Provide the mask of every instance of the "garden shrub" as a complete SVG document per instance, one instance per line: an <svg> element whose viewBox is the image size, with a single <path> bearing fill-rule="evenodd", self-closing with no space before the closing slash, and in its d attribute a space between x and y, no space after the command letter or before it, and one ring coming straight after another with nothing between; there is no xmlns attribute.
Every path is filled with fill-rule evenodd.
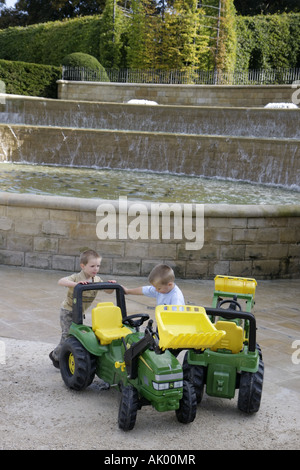
<svg viewBox="0 0 300 470"><path fill-rule="evenodd" d="M79 52L75 52L70 54L63 58L62 65L70 67L74 69L68 78L68 73L65 73L64 79L83 80L97 80L101 72L101 81L109 81L109 80L104 68L96 58L88 54L83 53ZM88 72L88 79L85 73L82 69Z"/></svg>
<svg viewBox="0 0 300 470"><path fill-rule="evenodd" d="M61 77L61 67L57 67L45 65L34 64L23 62L0 60L0 79L5 85L5 92L11 94L34 96L49 98L57 98L57 82Z"/></svg>

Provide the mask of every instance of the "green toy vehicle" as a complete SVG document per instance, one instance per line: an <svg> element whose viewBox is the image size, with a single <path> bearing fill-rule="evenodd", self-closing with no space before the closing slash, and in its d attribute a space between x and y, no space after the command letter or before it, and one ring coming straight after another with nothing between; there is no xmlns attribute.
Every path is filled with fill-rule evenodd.
<svg viewBox="0 0 300 470"><path fill-rule="evenodd" d="M62 347L60 357L60 371L65 384L71 389L82 390L92 383L95 374L106 382L112 387L118 387L122 392L119 410L118 421L119 427L125 431L134 428L137 412L143 405L150 404L158 411L164 411L175 410L178 421L182 423L190 423L195 419L197 405L196 396L193 384L183 379L183 373L182 366L170 351L161 349L158 344L158 337L152 326L153 320L146 314L127 315L123 288L117 284L101 282L92 284L82 285L78 284L74 289L73 320L68 337ZM116 306L111 302L99 303L92 311L92 327L83 324L82 303L82 295L85 290L100 290L113 288L116 292ZM139 327L148 319L148 324L144 332L139 331Z"/></svg>
<svg viewBox="0 0 300 470"><path fill-rule="evenodd" d="M239 388L238 399L238 408L242 411L248 413L257 412L260 406L263 385L264 365L260 348L256 343L256 322L251 310L254 304L254 298L256 283L255 279L241 278L236 278L228 276L216 276L215 281L215 288L212 308L206 308L206 312L212 321L216 329L225 331L225 335L211 348L195 350L188 350L185 355L183 363L184 378L194 384L198 403L201 402L205 386L207 395L232 399L235 395L235 390ZM240 300L246 303L245 311L242 311ZM227 304L230 308L223 308Z"/></svg>
<svg viewBox="0 0 300 470"><path fill-rule="evenodd" d="M256 322L251 310L253 306L256 281L252 279L217 276L215 280L215 288L212 307L207 308L188 305L164 305L156 307L155 313L157 325L157 331L153 329L153 322L147 314L127 315L123 288L119 285L105 282L76 286L74 290L73 309L73 320L68 337L62 347L59 361L62 378L68 387L77 390L82 390L91 384L96 374L112 387L118 387L122 394L119 408L118 423L120 428L126 431L134 428L137 412L142 406L151 404L157 411L175 410L178 421L182 423L190 423L195 419L197 404L201 401L205 385L207 395L225 398L234 398L235 390L239 389L238 408L247 413L258 412L261 400L264 366L260 349L256 342ZM100 290L102 289L114 289L116 293L116 306L111 302L98 303L92 311L92 326L83 325L82 298L84 290ZM182 350L187 350L182 366L175 356ZM148 324L142 333L139 328L148 319ZM237 299L246 301L245 312ZM229 308L224 308L223 304L229 304Z"/></svg>

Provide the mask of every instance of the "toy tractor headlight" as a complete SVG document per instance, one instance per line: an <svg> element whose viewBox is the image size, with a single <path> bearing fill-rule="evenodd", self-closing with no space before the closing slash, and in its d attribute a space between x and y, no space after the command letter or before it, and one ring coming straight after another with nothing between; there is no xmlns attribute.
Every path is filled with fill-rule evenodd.
<svg viewBox="0 0 300 470"><path fill-rule="evenodd" d="M183 387L183 382L181 379L180 381L160 383L152 381L153 387L154 389L159 391L164 390L173 389Z"/></svg>
<svg viewBox="0 0 300 470"><path fill-rule="evenodd" d="M173 382L173 386L174 388L178 388L183 387L183 380L179 380L181 381L177 381Z"/></svg>

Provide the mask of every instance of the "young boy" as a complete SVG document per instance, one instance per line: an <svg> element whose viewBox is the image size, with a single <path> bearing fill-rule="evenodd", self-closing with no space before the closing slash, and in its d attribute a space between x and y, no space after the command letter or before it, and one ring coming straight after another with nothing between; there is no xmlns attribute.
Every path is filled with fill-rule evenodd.
<svg viewBox="0 0 300 470"><path fill-rule="evenodd" d="M180 289L175 283L175 277L173 269L169 266L164 264L159 264L153 268L149 275L148 279L151 286L146 286L135 288L128 289L123 286L125 294L142 295L150 297L156 298L157 305L185 305L184 297Z"/></svg>
<svg viewBox="0 0 300 470"><path fill-rule="evenodd" d="M60 342L54 350L50 352L49 356L55 367L59 368L59 357L61 346L67 337L72 321L73 295L74 287L78 284L87 284L91 282L102 282L101 278L97 274L99 271L101 262L101 258L95 250L86 250L81 253L80 260L81 273L75 273L69 276L61 278L58 282L59 285L68 287L67 295L61 306L60 315L60 322L62 330L62 334ZM82 302L83 312L89 307L97 295L98 291L89 290L83 293ZM112 291L104 290L108 293L112 293ZM116 281L108 281L112 283Z"/></svg>

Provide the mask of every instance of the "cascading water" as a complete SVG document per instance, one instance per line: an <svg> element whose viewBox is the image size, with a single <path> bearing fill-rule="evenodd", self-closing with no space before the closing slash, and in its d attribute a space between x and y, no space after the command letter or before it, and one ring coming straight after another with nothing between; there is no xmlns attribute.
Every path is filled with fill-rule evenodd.
<svg viewBox="0 0 300 470"><path fill-rule="evenodd" d="M48 165L135 170L187 175L197 177L217 178L220 189L220 179L228 179L232 188L235 180L290 187L293 191L300 188L299 148L300 136L299 109L225 108L216 108L181 106L145 106L130 104L77 102L25 97L12 97L8 95L0 110L0 129L0 161L14 163L30 163Z"/></svg>

